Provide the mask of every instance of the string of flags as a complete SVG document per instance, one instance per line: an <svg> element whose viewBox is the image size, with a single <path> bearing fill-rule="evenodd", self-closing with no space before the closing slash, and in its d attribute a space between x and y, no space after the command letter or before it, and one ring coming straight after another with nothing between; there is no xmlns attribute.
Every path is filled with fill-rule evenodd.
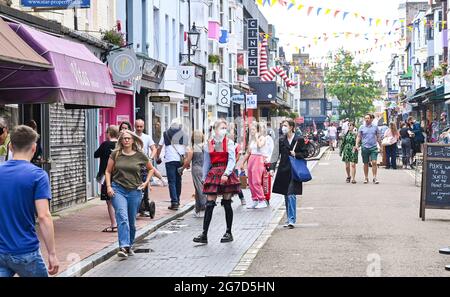
<svg viewBox="0 0 450 297"><path fill-rule="evenodd" d="M296 11L302 11L306 12L307 16L320 16L337 18L338 17L342 19L342 21L350 20L352 18L366 22L370 27L375 26L375 27L384 26L388 27L390 24L393 28L396 25L405 26L405 19L391 19L372 17L362 15L358 12L347 11L342 9L336 9L313 6L306 6L302 4L299 4L300 0L256 0L256 3L262 7L266 6L272 7L278 4L284 7L288 10ZM426 17L420 20L426 27L436 27L440 25L444 26L448 22L444 21L438 21L428 20ZM411 32L413 29L413 24L406 24L406 26Z"/></svg>

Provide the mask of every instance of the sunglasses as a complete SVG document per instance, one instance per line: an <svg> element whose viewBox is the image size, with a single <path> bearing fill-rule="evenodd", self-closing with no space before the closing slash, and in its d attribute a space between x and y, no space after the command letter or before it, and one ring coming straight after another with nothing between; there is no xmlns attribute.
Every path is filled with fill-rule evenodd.
<svg viewBox="0 0 450 297"><path fill-rule="evenodd" d="M5 129L5 127L0 127L0 135L2 135L4 133Z"/></svg>

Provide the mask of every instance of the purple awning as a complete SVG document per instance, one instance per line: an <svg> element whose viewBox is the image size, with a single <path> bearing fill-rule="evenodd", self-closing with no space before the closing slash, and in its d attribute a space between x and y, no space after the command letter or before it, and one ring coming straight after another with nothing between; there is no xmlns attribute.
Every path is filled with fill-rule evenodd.
<svg viewBox="0 0 450 297"><path fill-rule="evenodd" d="M34 70L20 71L0 68L0 104L29 104L61 102L69 106L104 107L115 107L115 94L107 66L103 63L83 45L44 33L22 24L9 24L12 29L32 48L52 64L54 68L46 71Z"/></svg>

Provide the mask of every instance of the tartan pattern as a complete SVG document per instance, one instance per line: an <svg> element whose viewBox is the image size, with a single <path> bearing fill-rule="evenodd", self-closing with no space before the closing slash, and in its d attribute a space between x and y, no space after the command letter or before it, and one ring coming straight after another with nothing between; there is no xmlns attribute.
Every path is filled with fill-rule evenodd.
<svg viewBox="0 0 450 297"><path fill-rule="evenodd" d="M226 166L221 166L219 167L212 167L209 171L204 183L203 188L203 193L205 194L218 195L227 193L238 194L240 190L240 181L234 171L229 175L227 183L223 184L221 182L221 178L224 172L225 172Z"/></svg>

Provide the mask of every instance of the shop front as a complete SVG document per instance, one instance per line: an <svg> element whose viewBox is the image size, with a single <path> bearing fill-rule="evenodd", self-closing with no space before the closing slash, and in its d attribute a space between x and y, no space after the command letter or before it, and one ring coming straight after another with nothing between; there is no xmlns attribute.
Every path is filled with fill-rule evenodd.
<svg viewBox="0 0 450 297"><path fill-rule="evenodd" d="M34 29L26 25L9 23L9 27L36 52L52 65L52 69L46 71L27 69L27 71L19 71L9 68L0 68L0 76L2 80L0 86L0 104L9 107L10 119L12 126L33 120L37 122L43 152L41 166L49 173L53 198L51 204L52 211L57 211L88 200L87 178L88 131L92 130L89 110L94 108L115 106L115 95L107 67L92 54L84 45L50 35Z"/></svg>

